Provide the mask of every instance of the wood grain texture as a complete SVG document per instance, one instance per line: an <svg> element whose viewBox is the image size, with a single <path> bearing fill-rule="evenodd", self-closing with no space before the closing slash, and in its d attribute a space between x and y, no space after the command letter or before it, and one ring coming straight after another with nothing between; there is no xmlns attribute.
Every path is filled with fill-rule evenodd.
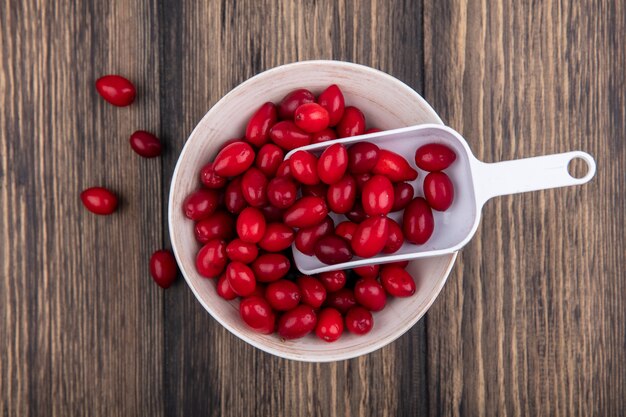
<svg viewBox="0 0 626 417"><path fill-rule="evenodd" d="M626 29L626 12L622 2L600 1L495 2L425 1L425 94L447 123L464 134L477 156L488 162L582 149L594 154L599 168L595 179L586 186L501 198L486 204L479 233L463 252L454 272L428 316L430 415L621 415L626 409L626 354L623 325L626 318L624 252L624 186L626 159L623 137L625 128L626 58L622 43Z"/></svg>
<svg viewBox="0 0 626 417"><path fill-rule="evenodd" d="M151 251L161 246L161 161L144 161L131 151L127 140L133 128L159 130L157 4L141 0L128 2L84 2L8 1L0 5L0 133L0 236L2 241L0 268L0 415L97 415L118 416L162 414L162 292L148 279L148 261ZM136 81L141 96L135 105L128 108L113 108L95 94L95 78L109 72L121 73ZM111 217L94 216L83 209L78 196L82 190L95 184L110 187L122 196L121 209Z"/></svg>
<svg viewBox="0 0 626 417"><path fill-rule="evenodd" d="M623 141L626 124L626 57L621 40L626 36L626 11L621 1L506 1L412 0L208 1L140 0L103 2L87 1L4 0L0 4L0 347L0 414L4 416L135 415L293 416L506 415L621 415L626 408L626 387L624 227L626 152ZM234 86L264 69L304 59L337 59L363 63L390 73L425 95L448 124L463 133L480 159L494 161L579 149L593 153L598 163L597 177L587 186L502 198L486 204L479 233L464 251L448 283L426 317L395 343L366 357L332 364L305 364L274 358L236 339L207 314L182 281L164 293L149 280L147 261L152 250L168 246L166 197L177 156L191 130L209 108ZM97 96L92 83L104 73L120 73L135 81L140 91L135 105L122 109L109 106ZM122 209L112 217L98 217L85 212L77 197L82 189L95 185L107 185L122 195ZM142 160L131 152L127 139L135 128L158 133L168 148L161 160Z"/></svg>

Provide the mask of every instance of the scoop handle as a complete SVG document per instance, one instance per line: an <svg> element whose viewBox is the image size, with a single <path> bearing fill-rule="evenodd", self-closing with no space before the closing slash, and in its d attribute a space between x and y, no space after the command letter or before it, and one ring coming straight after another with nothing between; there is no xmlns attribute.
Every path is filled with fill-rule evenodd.
<svg viewBox="0 0 626 417"><path fill-rule="evenodd" d="M592 156L585 152L579 151L570 152L522 159L492 163L486 163L476 160L474 161L474 184L476 192L477 203L481 206L492 197L553 188L585 184L595 175L596 165ZM588 170L585 176L578 178L572 177L568 171L568 164L576 157L586 162Z"/></svg>

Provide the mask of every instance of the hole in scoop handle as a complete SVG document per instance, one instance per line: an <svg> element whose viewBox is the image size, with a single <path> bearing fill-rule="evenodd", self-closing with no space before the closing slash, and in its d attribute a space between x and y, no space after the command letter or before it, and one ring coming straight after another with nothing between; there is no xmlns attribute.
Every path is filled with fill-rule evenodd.
<svg viewBox="0 0 626 417"><path fill-rule="evenodd" d="M486 163L476 160L474 179L477 201L481 206L492 197L553 188L577 185L587 183L595 175L596 167L593 157L587 153L580 151L574 151L565 153L494 163ZM568 170L568 164L575 158L580 158L586 162L588 170L585 176L578 178L572 177Z"/></svg>

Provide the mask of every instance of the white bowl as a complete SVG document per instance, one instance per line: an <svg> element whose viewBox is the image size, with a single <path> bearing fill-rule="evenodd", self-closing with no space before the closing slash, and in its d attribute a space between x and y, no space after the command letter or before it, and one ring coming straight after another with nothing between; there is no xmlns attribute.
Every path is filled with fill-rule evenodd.
<svg viewBox="0 0 626 417"><path fill-rule="evenodd" d="M169 200L169 228L173 249L183 276L199 301L214 318L236 336L264 351L284 358L314 362L327 362L353 358L376 350L392 342L411 328L426 312L440 292L454 263L457 253L412 261L406 269L421 283L416 294L411 297L390 299L384 310L374 314L374 328L366 336L356 336L347 332L336 342L327 343L312 335L301 339L285 341L276 335L261 335L248 328L239 317L238 301L227 302L218 296L215 290L216 280L202 278L195 270L195 256L200 246L194 239L193 222L183 216L182 203L188 194L199 187L198 174L202 166L214 157L221 144L230 139L242 136L248 119L257 108L266 101L277 102L290 91L299 88L308 88L316 95L331 84L338 84L344 94L347 105L355 105L365 113L368 127L391 129L423 123L442 123L441 119L423 98L408 86L388 74L360 65L336 61L306 61L277 67L262 73L246 81L234 89L211 108L192 132L181 153L173 175Z"/></svg>

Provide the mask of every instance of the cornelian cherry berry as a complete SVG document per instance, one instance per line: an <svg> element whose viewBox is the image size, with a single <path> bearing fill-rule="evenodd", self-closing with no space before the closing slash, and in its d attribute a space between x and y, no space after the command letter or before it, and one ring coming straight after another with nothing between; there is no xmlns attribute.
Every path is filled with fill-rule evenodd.
<svg viewBox="0 0 626 417"><path fill-rule="evenodd" d="M244 297L251 295L255 291L256 285L256 279L252 270L252 269L242 262L235 261L228 264L226 268L226 277L231 288L238 295Z"/></svg>
<svg viewBox="0 0 626 417"><path fill-rule="evenodd" d="M113 213L117 209L118 203L117 197L114 193L103 187L93 187L85 190L79 195L83 204L90 212L100 215L108 215Z"/></svg>
<svg viewBox="0 0 626 417"><path fill-rule="evenodd" d="M294 339L303 337L310 333L315 327L317 320L315 312L311 306L304 304L302 304L284 313L280 318L278 324L278 332L279 336L285 339Z"/></svg>
<svg viewBox="0 0 626 417"><path fill-rule="evenodd" d="M341 270L332 271L320 273L317 277L322 284L328 292L333 292L337 291L341 289L345 286L347 279L345 271Z"/></svg>
<svg viewBox="0 0 626 417"><path fill-rule="evenodd" d="M342 315L339 311L333 308L326 308L321 310L317 317L316 334L319 338L327 342L333 342L339 339L343 332L344 327Z"/></svg>
<svg viewBox="0 0 626 417"><path fill-rule="evenodd" d="M412 276L401 267L384 265L381 269L381 282L386 291L391 295L397 297L408 297L412 295L416 292L416 285Z"/></svg>
<svg viewBox="0 0 626 417"><path fill-rule="evenodd" d="M372 278L361 278L356 282L354 290L354 295L357 302L364 307L365 307L372 311L380 311L386 306L386 294L384 288L379 282Z"/></svg>
<svg viewBox="0 0 626 417"><path fill-rule="evenodd" d="M333 144L324 150L317 162L317 173L321 181L327 184L333 184L340 180L344 175L348 167L348 155L345 146L341 144Z"/></svg>
<svg viewBox="0 0 626 417"><path fill-rule="evenodd" d="M199 274L207 278L217 278L222 272L227 263L226 250L226 246L225 242L219 239L213 239L205 244L198 252L196 258L196 268Z"/></svg>
<svg viewBox="0 0 626 417"><path fill-rule="evenodd" d="M329 126L329 113L325 108L316 103L306 103L299 106L294 113L294 121L297 126L306 132L311 133L318 132L325 129Z"/></svg>
<svg viewBox="0 0 626 417"><path fill-rule="evenodd" d="M320 281L313 277L303 275L297 278L297 283L300 290L301 298L302 303L307 304L312 307L317 309L324 303L327 294L326 290Z"/></svg>
<svg viewBox="0 0 626 417"><path fill-rule="evenodd" d="M160 155L162 148L161 144L159 140L156 136L149 132L141 130L137 130L130 137L130 144L132 149L139 155L145 158L152 158Z"/></svg>
<svg viewBox="0 0 626 417"><path fill-rule="evenodd" d="M330 86L320 94L317 101L320 106L327 110L329 117L329 126L335 126L341 119L344 113L345 105L344 97L340 89L337 85L334 84Z"/></svg>
<svg viewBox="0 0 626 417"><path fill-rule="evenodd" d="M297 89L289 93L283 98L279 104L278 109L278 115L282 120L293 119L296 109L302 105L306 103L311 103L315 102L315 97L309 90L305 89Z"/></svg>
<svg viewBox="0 0 626 417"><path fill-rule="evenodd" d="M106 75L96 80L96 88L98 92L106 101L115 106L122 107L130 105L134 101L136 94L136 90L133 84L127 79L118 75Z"/></svg>
<svg viewBox="0 0 626 417"><path fill-rule="evenodd" d="M359 335L363 335L369 333L373 326L373 317L370 311L363 307L359 306L356 306L349 309L346 315L345 321L346 323L346 327L351 333Z"/></svg>
<svg viewBox="0 0 626 417"><path fill-rule="evenodd" d="M256 243L260 241L265 233L266 227L266 221L263 214L259 209L251 207L247 207L238 216L236 224L237 234L242 241L252 243Z"/></svg>
<svg viewBox="0 0 626 417"><path fill-rule="evenodd" d="M301 296L299 287L292 281L282 279L268 285L265 291L265 298L274 309L280 311L285 311L290 310L297 306L300 302Z"/></svg>
<svg viewBox="0 0 626 417"><path fill-rule="evenodd" d="M155 282L161 287L165 289L169 288L175 280L177 275L177 266L176 261L172 253L167 250L158 250L151 255L150 262L150 272Z"/></svg>
<svg viewBox="0 0 626 417"><path fill-rule="evenodd" d="M275 323L276 317L269 303L261 297L253 295L245 298L241 301L239 309L242 320L250 327L256 331L263 334L269 334L273 332L275 328Z"/></svg>
<svg viewBox="0 0 626 417"><path fill-rule="evenodd" d="M362 135L365 130L365 118L362 112L358 108L351 106L347 106L344 111L341 119L336 128L337 133L340 138L356 136Z"/></svg>
<svg viewBox="0 0 626 417"><path fill-rule="evenodd" d="M246 138L249 142L257 147L261 147L268 141L270 128L276 123L278 116L276 107L272 102L267 102L262 105L254 114L250 119L246 128L246 132L245 134Z"/></svg>

